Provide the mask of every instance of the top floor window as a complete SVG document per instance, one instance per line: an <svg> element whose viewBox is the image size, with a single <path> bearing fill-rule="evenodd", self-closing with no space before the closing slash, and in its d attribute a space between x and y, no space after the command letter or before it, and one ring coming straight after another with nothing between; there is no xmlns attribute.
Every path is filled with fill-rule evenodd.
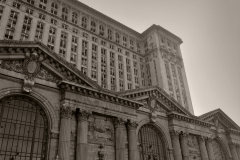
<svg viewBox="0 0 240 160"><path fill-rule="evenodd" d="M82 19L82 24L81 24L83 28L85 28L86 30L87 26L87 17L83 16Z"/></svg>
<svg viewBox="0 0 240 160"><path fill-rule="evenodd" d="M75 12L73 12L72 15L72 23L77 24L78 22L78 14Z"/></svg>
<svg viewBox="0 0 240 160"><path fill-rule="evenodd" d="M57 15L58 9L58 4L54 3L52 3L51 6L51 13L55 15Z"/></svg>
<svg viewBox="0 0 240 160"><path fill-rule="evenodd" d="M68 18L68 9L65 7L63 7L62 10L62 18L63 20L67 20Z"/></svg>
<svg viewBox="0 0 240 160"><path fill-rule="evenodd" d="M104 33L105 29L103 25L101 23L99 26L99 34L102 36L104 36Z"/></svg>
<svg viewBox="0 0 240 160"><path fill-rule="evenodd" d="M34 5L35 1L33 0L28 0L26 1L32 5Z"/></svg>
<svg viewBox="0 0 240 160"><path fill-rule="evenodd" d="M40 0L39 4L39 8L40 8L44 10L46 10L47 2L47 0Z"/></svg>
<svg viewBox="0 0 240 160"><path fill-rule="evenodd" d="M119 44L120 42L120 35L117 31L115 34L116 42L117 43Z"/></svg>
<svg viewBox="0 0 240 160"><path fill-rule="evenodd" d="M126 47L127 47L127 37L125 36L123 36L123 46Z"/></svg>
<svg viewBox="0 0 240 160"><path fill-rule="evenodd" d="M110 29L108 29L108 39L111 40L112 40L112 30Z"/></svg>
<svg viewBox="0 0 240 160"><path fill-rule="evenodd" d="M92 32L96 32L96 22L92 20L91 23L91 30Z"/></svg>

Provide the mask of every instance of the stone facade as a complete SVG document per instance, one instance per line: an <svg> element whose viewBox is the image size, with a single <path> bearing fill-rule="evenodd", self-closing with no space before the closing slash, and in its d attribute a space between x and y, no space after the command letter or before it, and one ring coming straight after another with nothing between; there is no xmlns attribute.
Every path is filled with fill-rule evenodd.
<svg viewBox="0 0 240 160"><path fill-rule="evenodd" d="M178 78L180 72L170 64L162 59L156 62L160 65L166 67L166 76L161 85L146 86L119 92L108 90L74 66L71 62L49 48L45 42L27 41L16 40L0 40L0 47L0 148L0 159L6 160L13 159L74 160L198 160L240 160L240 127L222 111L218 109L197 117L193 115L192 109L185 106L181 95L181 104L176 97L185 89L187 94L186 79ZM76 1L70 0L77 6L94 16L98 15L107 22L115 25L136 38L146 37L155 29L180 42L176 36L161 28L152 26L141 35L111 19L86 7L81 8L82 4ZM166 51L166 54L158 54L158 58L172 59L171 53L163 48L152 53L152 59L160 51ZM158 46L158 42L153 38L147 38L147 43L153 47ZM0 1L9 12L8 5L14 1ZM34 1L39 5L44 6L43 1ZM25 4L32 1L18 1L18 3ZM155 77L154 83L161 80ZM152 75L157 75L154 69ZM175 80L166 77L173 76ZM33 147L27 147L28 142ZM23 143L27 138L27 144ZM48 10L51 6L46 6ZM154 64L155 60L150 62Z"/></svg>

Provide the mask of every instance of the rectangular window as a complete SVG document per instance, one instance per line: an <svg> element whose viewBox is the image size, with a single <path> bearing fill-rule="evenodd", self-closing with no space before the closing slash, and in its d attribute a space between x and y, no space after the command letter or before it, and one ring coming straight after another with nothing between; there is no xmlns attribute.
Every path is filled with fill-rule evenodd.
<svg viewBox="0 0 240 160"><path fill-rule="evenodd" d="M57 20L53 19L51 19L51 23L55 25L57 25Z"/></svg>
<svg viewBox="0 0 240 160"><path fill-rule="evenodd" d="M82 64L80 65L82 65L81 69L82 67L82 71L86 76L87 74L87 61L88 47L88 42L84 40L82 42Z"/></svg>
<svg viewBox="0 0 240 160"><path fill-rule="evenodd" d="M5 3L7 1L5 0L0 0L0 2Z"/></svg>
<svg viewBox="0 0 240 160"><path fill-rule="evenodd" d="M62 32L61 35L60 44L59 55L64 58L65 58L66 54L67 42L67 38L68 34L64 32Z"/></svg>
<svg viewBox="0 0 240 160"><path fill-rule="evenodd" d="M62 24L62 28L66 30L68 29L68 25L64 24Z"/></svg>
<svg viewBox="0 0 240 160"><path fill-rule="evenodd" d="M132 84L130 83L128 83L128 90L132 89Z"/></svg>
<svg viewBox="0 0 240 160"><path fill-rule="evenodd" d="M119 82L120 91L124 91L124 81L120 79Z"/></svg>
<svg viewBox="0 0 240 160"><path fill-rule="evenodd" d="M118 52L121 53L122 53L122 49L120 48L118 48Z"/></svg>
<svg viewBox="0 0 240 160"><path fill-rule="evenodd" d="M1 19L3 14L4 6L1 6L0 4L0 21Z"/></svg>
<svg viewBox="0 0 240 160"><path fill-rule="evenodd" d="M84 40L82 42L82 56L83 56L87 57L88 47L88 42Z"/></svg>
<svg viewBox="0 0 240 160"><path fill-rule="evenodd" d="M107 84L106 79L107 75L106 70L107 70L106 59L107 59L106 54L106 49L102 48L101 49L101 81L102 79L101 86L104 88L106 88L107 85L105 84Z"/></svg>
<svg viewBox="0 0 240 160"><path fill-rule="evenodd" d="M23 24L21 36L20 40L28 40L29 36L29 34L31 26L32 18L25 16Z"/></svg>
<svg viewBox="0 0 240 160"><path fill-rule="evenodd" d="M94 42L98 42L98 39L96 37L92 36L92 41Z"/></svg>
<svg viewBox="0 0 240 160"><path fill-rule="evenodd" d="M46 16L44 14L40 13L39 14L39 18L43 20L45 20Z"/></svg>
<svg viewBox="0 0 240 160"><path fill-rule="evenodd" d="M14 11L11 11L11 13L8 21L5 35L5 39L13 39L13 35L15 30L15 28L17 21L18 17L18 13Z"/></svg>
<svg viewBox="0 0 240 160"><path fill-rule="evenodd" d="M97 52L98 50L97 45L93 44L92 45L92 79L97 79L97 68L98 64L97 59Z"/></svg>
<svg viewBox="0 0 240 160"><path fill-rule="evenodd" d="M16 2L15 3L14 1L12 6L15 8L20 9L20 4Z"/></svg>
<svg viewBox="0 0 240 160"><path fill-rule="evenodd" d="M47 0L40 0L39 4L39 8L45 10L46 10L47 2Z"/></svg>
<svg viewBox="0 0 240 160"><path fill-rule="evenodd" d="M26 10L26 14L27 13L32 15L33 14L33 10L29 8L27 8Z"/></svg>
<svg viewBox="0 0 240 160"><path fill-rule="evenodd" d="M43 36L44 24L45 23L39 22L38 21L36 32L35 38L39 40L42 40Z"/></svg>
<svg viewBox="0 0 240 160"><path fill-rule="evenodd" d="M76 66L77 58L77 54L78 42L78 38L74 36L72 36L71 52L70 62L75 66Z"/></svg>
<svg viewBox="0 0 240 160"><path fill-rule="evenodd" d="M56 33L56 29L52 27L50 27L49 31L48 44L47 43L48 48L51 48L49 49L54 50L55 41Z"/></svg>
<svg viewBox="0 0 240 160"><path fill-rule="evenodd" d="M73 29L73 33L78 34L78 29L74 28Z"/></svg>

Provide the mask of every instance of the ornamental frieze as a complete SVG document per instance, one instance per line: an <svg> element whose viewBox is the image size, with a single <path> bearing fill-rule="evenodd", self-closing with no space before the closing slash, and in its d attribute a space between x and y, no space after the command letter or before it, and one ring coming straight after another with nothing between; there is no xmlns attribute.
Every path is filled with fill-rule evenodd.
<svg viewBox="0 0 240 160"><path fill-rule="evenodd" d="M97 144L103 144L107 146L115 146L115 140L114 127L112 122L108 120L104 120L96 118L93 122L92 119L89 123L88 138L88 143Z"/></svg>

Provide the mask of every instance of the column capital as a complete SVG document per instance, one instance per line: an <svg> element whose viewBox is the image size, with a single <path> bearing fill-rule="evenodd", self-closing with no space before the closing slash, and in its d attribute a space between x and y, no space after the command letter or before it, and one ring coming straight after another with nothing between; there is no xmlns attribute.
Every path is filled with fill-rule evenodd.
<svg viewBox="0 0 240 160"><path fill-rule="evenodd" d="M175 138L178 139L180 134L180 133L181 132L177 131L172 130L171 132L170 130L170 134L171 138Z"/></svg>
<svg viewBox="0 0 240 160"><path fill-rule="evenodd" d="M138 126L138 122L129 120L127 122L127 126L128 130L136 130L137 126Z"/></svg>
<svg viewBox="0 0 240 160"><path fill-rule="evenodd" d="M198 136L198 138L197 138L199 142L205 142L206 138L207 137L202 136Z"/></svg>
<svg viewBox="0 0 240 160"><path fill-rule="evenodd" d="M117 128L120 127L124 127L124 126L127 121L127 120L122 118L116 117L118 118L113 118L113 122L115 127Z"/></svg>
<svg viewBox="0 0 240 160"><path fill-rule="evenodd" d="M70 106L66 104L62 104L60 108L60 114L61 118L72 118L72 111Z"/></svg>
<svg viewBox="0 0 240 160"><path fill-rule="evenodd" d="M206 138L206 142L210 143L214 140L212 138L208 137Z"/></svg>
<svg viewBox="0 0 240 160"><path fill-rule="evenodd" d="M92 112L87 110L80 109L80 110L76 112L77 117L78 121L88 121L89 118L92 114Z"/></svg>
<svg viewBox="0 0 240 160"><path fill-rule="evenodd" d="M187 139L189 134L186 132L187 133L183 133L179 135L180 137L180 139Z"/></svg>
<svg viewBox="0 0 240 160"><path fill-rule="evenodd" d="M236 148L237 146L237 144L233 142L230 142L229 145L230 148Z"/></svg>

